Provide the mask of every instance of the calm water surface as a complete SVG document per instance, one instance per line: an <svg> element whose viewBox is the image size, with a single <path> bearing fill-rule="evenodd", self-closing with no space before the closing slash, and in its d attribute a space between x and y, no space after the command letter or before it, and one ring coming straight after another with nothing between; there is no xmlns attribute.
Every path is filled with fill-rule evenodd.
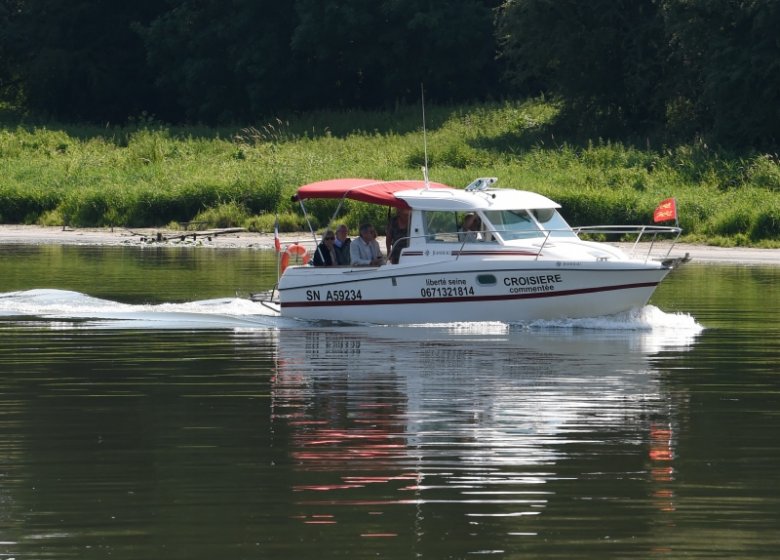
<svg viewBox="0 0 780 560"><path fill-rule="evenodd" d="M388 327L308 323L269 317L261 306L235 295L272 286L275 276L273 254L249 250L0 246L0 558L64 559L363 558L776 558L780 547L780 373L780 267L686 265L663 284L647 308L623 317L531 325L490 323Z"/></svg>

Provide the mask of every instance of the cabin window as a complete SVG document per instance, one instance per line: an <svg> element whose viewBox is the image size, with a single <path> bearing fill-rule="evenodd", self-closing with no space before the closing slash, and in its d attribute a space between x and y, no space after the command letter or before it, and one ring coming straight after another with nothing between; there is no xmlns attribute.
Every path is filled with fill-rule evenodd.
<svg viewBox="0 0 780 560"><path fill-rule="evenodd" d="M536 222L526 210L495 210L485 212L486 217L490 220L498 234L505 240L520 239L528 239L536 237L543 236Z"/></svg>
<svg viewBox="0 0 780 560"><path fill-rule="evenodd" d="M462 243L465 241L489 241L496 242L483 222L480 215L479 227L474 238L465 238L461 228L468 213L461 211L457 212L437 211L423 211L422 213L425 230L425 235L428 242L451 242Z"/></svg>
<svg viewBox="0 0 780 560"><path fill-rule="evenodd" d="M536 209L531 212L544 229L551 232L550 235L553 237L576 237L576 234L572 231L570 226L556 209Z"/></svg>
<svg viewBox="0 0 780 560"><path fill-rule="evenodd" d="M440 211L422 211L426 238L428 242L457 242L458 218L458 213L454 212Z"/></svg>

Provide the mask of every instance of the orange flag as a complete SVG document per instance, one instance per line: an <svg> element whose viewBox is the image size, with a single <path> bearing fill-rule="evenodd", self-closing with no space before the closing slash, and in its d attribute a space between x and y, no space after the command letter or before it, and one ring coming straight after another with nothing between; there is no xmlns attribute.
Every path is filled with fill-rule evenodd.
<svg viewBox="0 0 780 560"><path fill-rule="evenodd" d="M673 220L677 220L676 202L674 198L670 198L662 201L655 210L653 216L654 223Z"/></svg>

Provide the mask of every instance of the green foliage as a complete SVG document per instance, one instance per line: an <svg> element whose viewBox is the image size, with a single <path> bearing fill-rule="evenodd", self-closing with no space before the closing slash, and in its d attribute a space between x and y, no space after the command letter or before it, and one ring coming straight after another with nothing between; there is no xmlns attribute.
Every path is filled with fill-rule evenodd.
<svg viewBox="0 0 780 560"><path fill-rule="evenodd" d="M776 199L766 206L759 209L755 218L750 228L749 234L752 241L767 240L780 240L780 205Z"/></svg>
<svg viewBox="0 0 780 560"><path fill-rule="evenodd" d="M46 226L66 226L66 221L59 210L55 208L55 210L48 211L41 214L37 221L37 225Z"/></svg>
<svg viewBox="0 0 780 560"><path fill-rule="evenodd" d="M3 61L0 67L0 95L5 78L14 85L14 93L23 100L25 108L38 114L63 119L87 119L101 121L124 121L129 114L139 112L154 100L153 90L154 78L148 70L144 49L133 27L136 23L148 21L159 9L159 3L147 0L125 3L108 3L95 0L75 0L65 3L48 0L27 0L23 2L15 1L6 14L0 15L3 31L0 35L0 54Z"/></svg>
<svg viewBox="0 0 780 560"><path fill-rule="evenodd" d="M63 120L121 123L145 111L168 122L232 123L265 119L276 110L390 107L419 97L420 82L425 82L431 101L473 100L500 93L492 17L501 0L455 0L432 3L426 0L347 0L337 3L324 3L319 0L232 0L228 6L217 0L155 2L151 0L121 3L81 0L64 3L51 0L6 0L0 6L0 100L21 104L34 115Z"/></svg>
<svg viewBox="0 0 780 560"><path fill-rule="evenodd" d="M151 164L172 156L160 123L204 123L227 126L242 125L248 146L276 147L300 137L337 136L390 130L405 134L419 126L389 111L372 120L366 118L373 109L399 108L419 100L422 83L430 106L542 95L557 99L558 118L546 128L545 147L559 144L551 134L584 144L589 138L640 139L668 145L691 145L697 140L742 151L775 151L780 141L780 41L780 3L775 0L475 0L343 0L335 3L318 0L231 0L227 6L221 0L107 2L96 0L5 0L0 3L0 119L22 122L29 118L100 123L108 136L113 126L127 124L140 134L108 141L134 143L139 158ZM527 149L540 135L510 129L504 137L472 138L472 143L442 142L430 154L439 164L461 169L485 164L480 151L491 141L510 150ZM359 125L322 113L312 127L276 126L287 121L272 118L275 114L326 110L354 113ZM238 161L254 155L242 145L232 145L231 157ZM408 149L401 157L416 162L419 155ZM466 116L478 123L486 116L470 111ZM432 130L441 123L431 114Z"/></svg>
<svg viewBox="0 0 780 560"><path fill-rule="evenodd" d="M176 144L172 142L168 132L164 130L155 131L146 129L141 129L130 134L127 144L127 156L132 159L144 164L157 164L162 162L167 158L172 156L176 150Z"/></svg>
<svg viewBox="0 0 780 560"><path fill-rule="evenodd" d="M664 85L670 100L680 100L689 108L692 119L717 141L734 145L777 145L780 115L775 109L780 101L780 44L776 39L780 21L780 4L773 0L755 0L748 2L735 2L728 0L665 0L659 4L663 12L667 39L671 47L669 78Z"/></svg>
<svg viewBox="0 0 780 560"><path fill-rule="evenodd" d="M34 223L41 214L54 209L57 205L57 199L55 195L38 187L27 189L16 184L9 184L0 179L0 201L0 223Z"/></svg>
<svg viewBox="0 0 780 560"><path fill-rule="evenodd" d="M656 92L663 70L662 61L665 56L663 42L659 40L664 27L654 0L593 0L589 2L574 0L519 0L505 3L499 21L499 34L503 38L502 51L507 63L506 70L508 76L516 86L530 92L543 91L563 96L577 127L589 122L599 122L603 131L614 127L646 125L658 121L664 109L663 101Z"/></svg>
<svg viewBox="0 0 780 560"><path fill-rule="evenodd" d="M514 0L505 2L497 21L506 75L518 90L533 93L540 91L561 97L565 104L564 121L572 130L585 130L608 136L653 132L688 143L698 136L723 145L762 147L777 146L780 114L776 109L780 101L780 44L776 39L780 21L780 4L774 0L735 2L731 0L597 0L585 3L572 0Z"/></svg>
<svg viewBox="0 0 780 560"><path fill-rule="evenodd" d="M474 99L490 93L496 86L498 72L495 60L495 41L493 37L492 9L497 7L498 1L455 0L433 3L426 0L382 0L367 3L362 0L348 0L337 3L324 3L319 0L297 0L296 7L300 20L293 33L291 42L294 58L308 63L306 92L320 99L301 99L308 105L319 103L328 106L390 106L395 102L419 99L420 84L425 82L430 100Z"/></svg>
<svg viewBox="0 0 780 560"><path fill-rule="evenodd" d="M729 208L714 216L710 221L708 232L712 234L724 236L732 236L746 233L751 229L751 225L755 219L755 212L752 208L739 207L734 208Z"/></svg>
<svg viewBox="0 0 780 560"><path fill-rule="evenodd" d="M194 217L193 221L205 223L207 227L216 228L224 228L242 226L248 218L248 214L245 207L235 202L222 203L214 207L208 208L200 212Z"/></svg>
<svg viewBox="0 0 780 560"><path fill-rule="evenodd" d="M115 187L110 187L106 189L94 188L69 191L64 197L57 209L63 217L66 224L79 227L92 226L107 226L122 225L125 221L124 217L127 211L127 198L121 190Z"/></svg>
<svg viewBox="0 0 780 560"><path fill-rule="evenodd" d="M266 213L247 218L243 224L248 230L264 233L272 233L274 230L274 223L278 217L279 229L280 232L298 232L308 230L308 226L303 216L290 213L282 213L278 215ZM313 220L312 226L318 228L318 223Z"/></svg>
<svg viewBox="0 0 780 560"><path fill-rule="evenodd" d="M780 159L775 155L772 156L763 154L754 158L750 163L746 173L751 183L760 188L764 188L768 190L780 192Z"/></svg>
<svg viewBox="0 0 780 560"><path fill-rule="evenodd" d="M301 207L290 199L298 185L335 177L361 177L381 179L422 178L420 167L424 161L422 128L414 108L399 108L396 113L311 113L284 121L284 134L259 135L194 128L133 127L104 129L62 128L0 130L0 221L8 223L42 223L55 225L153 227L175 222L207 221L212 227L235 225L270 232L275 214L279 213L282 232L306 229ZM598 139L580 145L554 140L547 127L558 115L556 103L538 99L525 102L430 108L431 122L427 137L431 180L463 187L479 176L498 176L500 186L538 191L562 204L564 215L575 225L651 223L653 210L661 199L677 197L681 225L688 234L755 244L778 242L777 219L780 194L777 156L758 153L736 154L698 142L658 150ZM362 222L371 222L381 229L387 219L387 210L347 200L335 219L355 231ZM315 200L306 205L315 227L331 225L338 201ZM366 124L387 127L368 131Z"/></svg>

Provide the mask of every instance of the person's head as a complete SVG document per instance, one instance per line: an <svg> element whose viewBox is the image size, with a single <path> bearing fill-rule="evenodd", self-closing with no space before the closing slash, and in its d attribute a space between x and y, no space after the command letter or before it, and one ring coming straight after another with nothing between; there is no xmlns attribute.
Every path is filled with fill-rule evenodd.
<svg viewBox="0 0 780 560"><path fill-rule="evenodd" d="M335 235L333 231L329 229L328 228L323 235L323 242L328 246L332 245L334 243L335 239Z"/></svg>
<svg viewBox="0 0 780 560"><path fill-rule="evenodd" d="M478 219L475 213L468 213L464 216L463 223L463 228L470 230L474 228L476 223Z"/></svg>
<svg viewBox="0 0 780 560"><path fill-rule="evenodd" d="M348 229L346 225L344 224L340 224L336 230L335 235L340 241L344 241L347 238L348 234Z"/></svg>
<svg viewBox="0 0 780 560"><path fill-rule="evenodd" d="M377 234L375 229L373 225L367 223L360 225L359 231L360 237L364 239L365 241L369 241L375 238Z"/></svg>

